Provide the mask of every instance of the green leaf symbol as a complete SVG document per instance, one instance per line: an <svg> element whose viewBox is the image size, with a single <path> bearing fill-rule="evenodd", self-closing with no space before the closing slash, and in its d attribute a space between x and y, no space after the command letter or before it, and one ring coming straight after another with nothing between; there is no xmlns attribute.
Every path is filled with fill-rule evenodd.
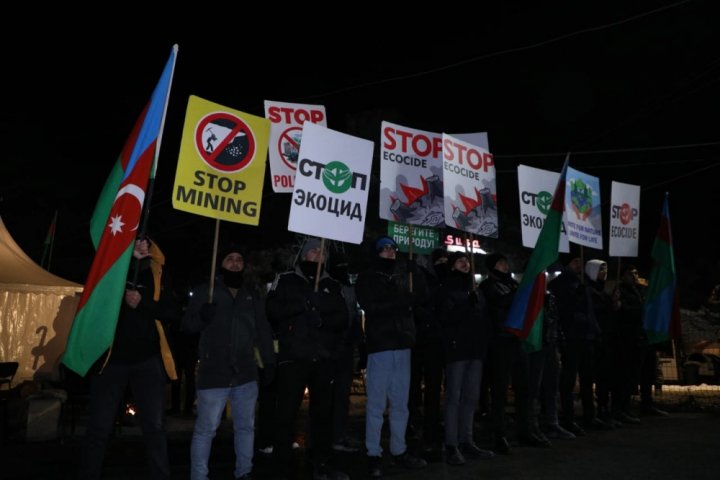
<svg viewBox="0 0 720 480"><path fill-rule="evenodd" d="M322 176L323 182L327 189L334 193L339 194L346 192L351 186L352 173L348 167L344 163L337 161L333 161L325 166Z"/></svg>

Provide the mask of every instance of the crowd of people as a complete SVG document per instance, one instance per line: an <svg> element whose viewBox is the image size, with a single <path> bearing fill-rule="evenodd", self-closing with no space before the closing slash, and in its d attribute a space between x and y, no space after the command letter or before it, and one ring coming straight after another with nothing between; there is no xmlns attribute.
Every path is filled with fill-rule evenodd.
<svg viewBox="0 0 720 480"><path fill-rule="evenodd" d="M625 264L616 288L606 289L607 263L596 258L583 263L578 256L568 255L561 274L547 285L542 329L542 348L528 353L523 342L504 327L518 285L507 257L498 252L484 256L487 279L477 284L473 259L467 252L434 251L425 265L399 254L395 240L383 235L372 242L369 266L351 283L344 257L327 262L327 252L319 238L306 240L292 269L277 275L269 289L254 283L245 273L249 253L233 242L219 249L217 276L197 288L183 313L165 296L161 278L163 259L158 247L148 238L139 238L113 345L91 374L90 418L83 450L82 478L100 478L105 449L119 408L129 387L137 410L153 479L171 477L163 424L165 383L173 380L171 411L196 415L189 456L191 480L209 478L212 443L229 404L233 427L236 479L251 479L255 452L271 455L275 478L296 477L293 454L298 414L307 391L309 416L305 426L306 448L314 480L348 480L333 462L336 455L361 450L361 439L350 438L347 429L350 393L358 355L364 367L366 392L364 446L369 477L381 478L389 465L409 470L422 469L435 459L453 466L513 453L505 415L509 394L513 393L515 440L522 445L549 449L554 440L583 436L588 429L611 430L641 421L637 414L668 415L652 402L658 356L643 330L644 289L635 266ZM492 438L491 449L483 449L473 440L477 413L485 415ZM174 364L162 324L166 319L175 319L172 340L180 354ZM389 427L388 455L384 455L382 433L386 419ZM631 396L640 395L640 413L632 410ZM580 415L575 412L575 385L579 385ZM181 399L178 376L184 376L185 399ZM418 438L418 449L408 448L408 436Z"/></svg>

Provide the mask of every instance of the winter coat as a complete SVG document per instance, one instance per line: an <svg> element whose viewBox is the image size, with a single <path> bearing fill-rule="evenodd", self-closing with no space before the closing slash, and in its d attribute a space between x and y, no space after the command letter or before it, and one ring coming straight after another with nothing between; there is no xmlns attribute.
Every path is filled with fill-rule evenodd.
<svg viewBox="0 0 720 480"><path fill-rule="evenodd" d="M620 294L620 307L617 313L616 320L617 333L623 344L631 346L643 347L647 345L647 334L643 325L643 315L644 299L643 292L640 286L621 282L618 287Z"/></svg>
<svg viewBox="0 0 720 480"><path fill-rule="evenodd" d="M255 347L259 352L263 365L274 364L271 330L266 318L263 300L258 292L247 286L240 287L234 296L219 276L215 284L213 299L215 310L213 318L209 320L203 320L201 313L203 306L208 300L209 284L196 288L183 318L182 329L188 333L199 333L197 388L202 389L235 387L257 379L257 364L255 356Z"/></svg>
<svg viewBox="0 0 720 480"><path fill-rule="evenodd" d="M131 364L144 361L155 355L160 355L167 375L170 380L177 380L174 361L165 332L163 323L169 323L179 315L179 308L164 291L162 280L162 272L165 261L164 255L156 243L151 242L147 262L132 259L128 277L128 283L137 282L135 286L141 295L141 300L135 309L122 302L113 343L106 356L97 362L95 368L102 368L106 363L123 364ZM141 268L135 280L135 268Z"/></svg>
<svg viewBox="0 0 720 480"><path fill-rule="evenodd" d="M556 297L559 316L559 324L562 340L593 340L600 335L600 331L593 308L590 288L586 285L582 284L578 275L570 270L565 270L555 279L549 283L548 287Z"/></svg>
<svg viewBox="0 0 720 480"><path fill-rule="evenodd" d="M480 285L480 289L484 294L492 329L494 335L512 335L505 330L505 323L507 319L518 284L509 273L504 273L497 270L491 270L488 277Z"/></svg>
<svg viewBox="0 0 720 480"><path fill-rule="evenodd" d="M396 273L381 262L376 260L375 264L358 276L356 287L358 301L365 314L365 332L367 353L372 353L391 350L399 350L413 347L415 343L416 333L413 311L413 306L417 301L415 296L409 292L406 272Z"/></svg>
<svg viewBox="0 0 720 480"><path fill-rule="evenodd" d="M294 270L278 275L268 295L266 305L271 326L279 343L278 362L300 360L335 359L338 347L343 341L349 322L349 313L342 291L342 285L324 272L320 277L318 292L314 292L314 284L302 272L298 266Z"/></svg>
<svg viewBox="0 0 720 480"><path fill-rule="evenodd" d="M438 292L438 313L443 329L443 339L445 347L445 357L448 362L480 359L484 359L487 351L487 347L491 331L490 321L487 313L484 294L480 291L471 289L471 275L453 271L447 275L445 283Z"/></svg>

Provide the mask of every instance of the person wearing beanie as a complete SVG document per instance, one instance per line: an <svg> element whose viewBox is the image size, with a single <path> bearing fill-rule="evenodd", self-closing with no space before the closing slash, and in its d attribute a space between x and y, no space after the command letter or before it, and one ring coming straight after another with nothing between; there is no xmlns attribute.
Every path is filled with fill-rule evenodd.
<svg viewBox="0 0 720 480"><path fill-rule="evenodd" d="M431 252L432 267L435 275L440 282L443 281L449 269L448 260L448 251L444 248L437 248Z"/></svg>
<svg viewBox="0 0 720 480"><path fill-rule="evenodd" d="M593 259L586 262L584 271L592 300L594 314L601 332L600 341L595 343L595 394L597 399L598 413L598 418L608 424L608 428L620 426L620 422L612 418L610 407L610 396L617 397L616 377L620 370L621 366L616 364L614 352L615 343L614 312L613 300L605 290L605 284L608 272L607 262L597 259Z"/></svg>
<svg viewBox="0 0 720 480"><path fill-rule="evenodd" d="M557 298L559 326L562 340L560 344L561 364L559 388L560 398L561 427L577 436L585 435L585 429L575 422L573 389L579 381L582 407L582 424L587 429L611 429L610 425L597 418L594 400L593 385L595 381L595 343L600 335L600 330L594 310L591 289L587 281L582 281L582 263L579 257L570 255L566 257L566 265L561 274L549 283L548 288Z"/></svg>
<svg viewBox="0 0 720 480"><path fill-rule="evenodd" d="M614 398L612 406L614 417L624 423L637 424L641 421L630 409L632 395L640 385L640 409L642 414L664 416L668 413L656 407L652 398L652 388L657 369L657 357L654 347L649 345L646 331L643 325L643 317L645 297L645 287L641 284L638 269L633 264L625 264L621 271L620 282L614 294L615 303L618 340L618 350L617 355L622 365L618 403Z"/></svg>
<svg viewBox="0 0 720 480"><path fill-rule="evenodd" d="M163 288L162 273L165 257L156 244L146 237L137 237L134 246L132 263L128 274L126 287L119 312L112 346L96 365L101 369L92 368L88 375L90 379L89 408L88 424L81 454L81 478L101 478L103 464L107 443L113 431L115 416L129 386L138 409L137 417L142 431L144 443L152 478L169 479L171 474L163 419L164 409L164 390L167 380L177 378L174 364L162 323L169 323L180 311Z"/></svg>
<svg viewBox="0 0 720 480"><path fill-rule="evenodd" d="M485 265L488 272L499 271L509 268L508 260L506 256L500 253L490 253L485 258ZM498 265L499 262L504 262L505 266Z"/></svg>
<svg viewBox="0 0 720 480"><path fill-rule="evenodd" d="M348 480L349 476L331 466L332 444L332 419L334 378L335 366L338 361L339 349L349 325L349 312L342 293L342 285L321 268L318 279L318 266L322 267L326 259L318 239L309 239L302 248L300 260L293 270L278 275L269 292L266 302L269 319L278 342L277 403L273 457L277 475L290 477L295 473L292 469L292 446L296 420L306 388L310 391L310 443L312 447L313 479Z"/></svg>
<svg viewBox="0 0 720 480"><path fill-rule="evenodd" d="M409 454L405 438L409 414L408 404L411 370L411 349L414 345L416 333L413 312L415 297L408 287L408 273L395 273L397 246L391 238L383 235L372 243L373 256L370 267L358 276L356 287L358 301L365 314L365 331L368 356L367 361L366 443L369 473L373 479L383 476L381 437L385 409L389 404L390 444L390 453L394 456L396 464L411 469L423 468L427 465L426 461ZM412 275L419 280L420 275Z"/></svg>
<svg viewBox="0 0 720 480"><path fill-rule="evenodd" d="M481 449L473 442L473 430L475 409L480 397L480 385L482 377L482 365L485 358L490 334L490 326L486 311L484 294L476 289L471 270L470 260L466 252L454 252L449 257L450 270L438 294L438 311L443 328L446 364L445 415L445 440L446 462L451 465L463 465L466 457L476 459L495 457L493 452Z"/></svg>
<svg viewBox="0 0 720 480"><path fill-rule="evenodd" d="M431 260L434 265L440 263L448 263L448 251L444 248L435 248L431 253Z"/></svg>
<svg viewBox="0 0 720 480"><path fill-rule="evenodd" d="M183 330L189 333L199 333L197 387L197 415L191 443L191 480L208 479L211 447L226 404L229 400L232 410L235 449L236 455L234 473L235 478L250 478L252 468L255 408L258 392L258 371L255 354L257 348L264 371L264 381L271 381L275 366L271 333L259 291L244 278L246 263L242 248L232 242L220 248L220 264L211 299L209 283L195 289L183 319Z"/></svg>
<svg viewBox="0 0 720 480"><path fill-rule="evenodd" d="M413 306L413 315L416 333L416 341L411 350L411 374L409 400L409 417L406 435L410 438L421 436L418 450L427 462L442 461L443 452L442 403L442 394L444 371L444 346L442 336L443 327L436 309L436 301L438 292L447 272L447 253L443 247L435 250L431 256L438 263L428 266L418 263L415 267L412 284L417 292L419 288L424 288L427 293L418 296L418 300Z"/></svg>
<svg viewBox="0 0 720 480"><path fill-rule="evenodd" d="M332 260L328 265L328 273L341 284L342 293L348 312L348 327L337 347L333 373L334 377L332 421L333 450L339 452L354 453L360 450L359 445L355 440L348 437L348 424L351 393L355 366L355 353L362 337L361 313L358 307L355 292L355 288L351 281L348 260L342 253L332 256Z"/></svg>
<svg viewBox="0 0 720 480"><path fill-rule="evenodd" d="M512 380L517 415L516 420L517 437L520 443L538 447L550 447L548 440L538 436L531 431L531 416L529 392L528 365L527 353L523 350L520 338L507 332L504 326L518 285L511 275L510 266L506 257L498 252L486 256L486 266L488 270L488 278L481 283L480 288L485 296L492 332L488 354L489 358L491 389L490 426L493 436L493 451L502 454L511 454L511 448L507 438L505 416L504 412L507 399L507 391Z"/></svg>

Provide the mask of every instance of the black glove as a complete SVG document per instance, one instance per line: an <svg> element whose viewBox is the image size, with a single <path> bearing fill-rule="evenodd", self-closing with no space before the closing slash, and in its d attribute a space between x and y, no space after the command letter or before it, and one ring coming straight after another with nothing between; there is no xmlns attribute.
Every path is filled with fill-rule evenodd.
<svg viewBox="0 0 720 480"><path fill-rule="evenodd" d="M407 271L410 273L415 274L413 275L418 274L417 262L414 258L412 259L408 259L407 262Z"/></svg>
<svg viewBox="0 0 720 480"><path fill-rule="evenodd" d="M262 376L262 382L263 386L267 386L271 385L274 381L276 368L275 364L266 364L263 369Z"/></svg>
<svg viewBox="0 0 720 480"><path fill-rule="evenodd" d="M203 322L208 323L214 319L216 312L216 304L212 303L204 303L200 310L200 317Z"/></svg>
<svg viewBox="0 0 720 480"><path fill-rule="evenodd" d="M318 310L313 310L307 313L307 317L309 325L316 328L320 328L321 327L323 323L322 318Z"/></svg>
<svg viewBox="0 0 720 480"><path fill-rule="evenodd" d="M320 310L322 302L322 292L316 292L312 291L309 295L307 299L308 305L310 309L315 311Z"/></svg>
<svg viewBox="0 0 720 480"><path fill-rule="evenodd" d="M404 292L399 295L398 300L399 306L403 309L412 309L413 306L415 306L415 297L413 293L408 292Z"/></svg>
<svg viewBox="0 0 720 480"><path fill-rule="evenodd" d="M470 290L468 293L468 300L471 306L472 305L476 305L479 301L479 296L477 291L475 290Z"/></svg>

